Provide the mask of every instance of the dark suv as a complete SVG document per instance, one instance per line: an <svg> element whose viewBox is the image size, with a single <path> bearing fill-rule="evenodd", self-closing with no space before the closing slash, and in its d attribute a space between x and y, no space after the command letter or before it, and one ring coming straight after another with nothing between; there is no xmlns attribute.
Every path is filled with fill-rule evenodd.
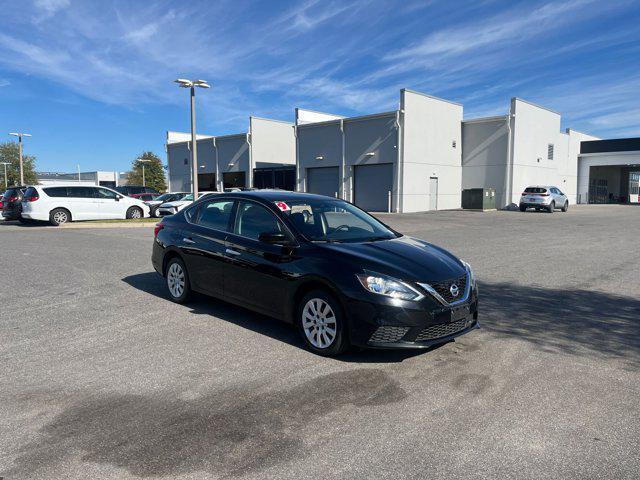
<svg viewBox="0 0 640 480"><path fill-rule="evenodd" d="M5 220L18 220L22 222L25 222L21 215L22 207L22 201L23 195L27 187L25 186L21 186L19 187L9 187L1 198L0 203L0 209Z"/></svg>
<svg viewBox="0 0 640 480"><path fill-rule="evenodd" d="M151 193L160 194L157 190L151 187L134 185L126 185L124 186L119 186L115 188L116 191L124 195L130 196L134 194L140 194Z"/></svg>

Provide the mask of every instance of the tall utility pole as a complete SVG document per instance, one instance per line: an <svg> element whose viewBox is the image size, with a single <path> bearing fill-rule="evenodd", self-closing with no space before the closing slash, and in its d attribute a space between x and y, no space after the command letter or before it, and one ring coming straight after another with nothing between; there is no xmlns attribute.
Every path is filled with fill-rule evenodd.
<svg viewBox="0 0 640 480"><path fill-rule="evenodd" d="M4 166L4 175L5 191L8 187L7 168L7 165L11 164L8 162L1 162L0 164Z"/></svg>
<svg viewBox="0 0 640 480"><path fill-rule="evenodd" d="M192 189L194 202L198 197L198 168L197 153L196 130L195 97L195 87L204 88L210 88L210 86L205 80L194 80L178 79L174 81L182 88L190 88L191 127L191 135L192 139L191 152Z"/></svg>
<svg viewBox="0 0 640 480"><path fill-rule="evenodd" d="M8 134L12 136L16 136L20 139L18 140L19 148L19 161L20 181L20 185L23 186L24 184L23 157L22 156L22 137L30 137L33 135L26 133L17 133L13 132Z"/></svg>

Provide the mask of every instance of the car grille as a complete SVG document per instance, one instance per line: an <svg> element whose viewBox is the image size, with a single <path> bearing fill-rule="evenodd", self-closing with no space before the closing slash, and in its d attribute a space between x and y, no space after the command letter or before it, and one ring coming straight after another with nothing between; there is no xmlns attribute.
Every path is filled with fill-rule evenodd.
<svg viewBox="0 0 640 480"><path fill-rule="evenodd" d="M369 340L369 342L384 343L390 343L399 341L406 333L410 329L407 327L385 326L380 326L374 333Z"/></svg>
<svg viewBox="0 0 640 480"><path fill-rule="evenodd" d="M467 276L466 275L452 280L448 280L436 283L431 283L430 285L447 303L451 303L463 298L466 288ZM458 295L454 297L451 293L450 288L455 283L458 287L459 291Z"/></svg>
<svg viewBox="0 0 640 480"><path fill-rule="evenodd" d="M463 319L455 322L434 325L424 328L418 335L415 340L417 342L431 340L455 334L463 330L469 326L472 320Z"/></svg>

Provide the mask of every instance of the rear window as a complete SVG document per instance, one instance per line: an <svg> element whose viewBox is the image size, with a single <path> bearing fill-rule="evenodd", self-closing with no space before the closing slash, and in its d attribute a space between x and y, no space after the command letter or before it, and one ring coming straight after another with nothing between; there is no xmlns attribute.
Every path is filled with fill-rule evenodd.
<svg viewBox="0 0 640 480"><path fill-rule="evenodd" d="M4 193L3 197L2 197L4 201L7 201L9 198L18 197L22 194L21 193L20 189L14 188L10 188Z"/></svg>
<svg viewBox="0 0 640 480"><path fill-rule="evenodd" d="M52 187L48 188L43 189L46 194L50 197L66 197L68 196L66 187Z"/></svg>
<svg viewBox="0 0 640 480"><path fill-rule="evenodd" d="M24 193L24 197L27 198L39 197L38 191L33 187L28 187Z"/></svg>
<svg viewBox="0 0 640 480"><path fill-rule="evenodd" d="M524 190L526 194L527 193L547 193L547 189L546 188L536 187L528 187Z"/></svg>

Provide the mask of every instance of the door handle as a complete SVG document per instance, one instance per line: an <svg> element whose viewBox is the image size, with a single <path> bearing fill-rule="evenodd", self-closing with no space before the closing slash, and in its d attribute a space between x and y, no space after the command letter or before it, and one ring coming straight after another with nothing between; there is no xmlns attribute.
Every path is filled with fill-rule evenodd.
<svg viewBox="0 0 640 480"><path fill-rule="evenodd" d="M231 255L238 256L242 253L235 250L228 248L226 249L226 253Z"/></svg>
<svg viewBox="0 0 640 480"><path fill-rule="evenodd" d="M183 242L186 243L191 244L195 244L196 242L190 238L186 237L184 239L183 237Z"/></svg>

